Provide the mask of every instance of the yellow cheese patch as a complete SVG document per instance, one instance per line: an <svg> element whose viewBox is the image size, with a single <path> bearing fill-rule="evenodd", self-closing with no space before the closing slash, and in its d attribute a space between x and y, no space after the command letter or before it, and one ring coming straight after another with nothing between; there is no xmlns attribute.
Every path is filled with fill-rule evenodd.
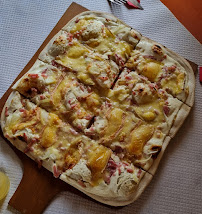
<svg viewBox="0 0 202 214"><path fill-rule="evenodd" d="M113 136L117 133L121 126L122 124L123 126L123 119L124 111L118 108L114 108L111 112L109 117L108 124L108 125L105 131L105 137Z"/></svg>
<svg viewBox="0 0 202 214"><path fill-rule="evenodd" d="M185 77L184 73L180 73L176 74L176 75L172 77L167 79L163 79L161 83L163 88L163 89L167 89L168 88L171 92L172 94L176 96L178 94L182 92L184 87L184 81Z"/></svg>
<svg viewBox="0 0 202 214"><path fill-rule="evenodd" d="M134 155L137 157L141 156L143 149L143 148L145 144L152 136L154 132L154 127L151 125L145 125L143 124L132 131L131 135L131 139L129 145L128 144L127 149L129 153L129 154Z"/></svg>
<svg viewBox="0 0 202 214"><path fill-rule="evenodd" d="M111 151L111 150L101 145L97 146L95 146L90 149L87 153L87 165L91 171L92 175L92 181L94 182L98 180L101 176L107 164L112 152Z"/></svg>
<svg viewBox="0 0 202 214"><path fill-rule="evenodd" d="M141 73L141 74L145 76L152 82L153 82L157 79L156 78L161 70L161 67L159 63L151 62L150 62L146 64L143 69Z"/></svg>
<svg viewBox="0 0 202 214"><path fill-rule="evenodd" d="M59 121L59 117L57 115L50 113L49 116L50 119L49 119L47 127L44 129L41 140L41 145L46 148L47 148L53 145L57 140L57 132L56 134L58 127L57 129L57 125Z"/></svg>
<svg viewBox="0 0 202 214"><path fill-rule="evenodd" d="M74 32L79 31L83 29L88 23L86 20L82 19L80 20L79 21L79 22L75 24L73 28L71 29L70 33L76 33Z"/></svg>
<svg viewBox="0 0 202 214"><path fill-rule="evenodd" d="M41 146L45 147L46 148L50 147L51 146L55 143L57 139L55 138L57 137L56 134L57 128L53 126L52 127L48 126L48 128L47 126L43 132L41 140Z"/></svg>

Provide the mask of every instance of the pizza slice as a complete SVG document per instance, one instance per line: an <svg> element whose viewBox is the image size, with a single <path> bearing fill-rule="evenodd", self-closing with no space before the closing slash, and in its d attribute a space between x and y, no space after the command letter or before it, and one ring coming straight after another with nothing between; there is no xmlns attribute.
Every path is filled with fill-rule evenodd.
<svg viewBox="0 0 202 214"><path fill-rule="evenodd" d="M99 140L99 144L103 145L111 149L122 160L133 164L145 170L149 170L149 169L153 162L155 154L156 156L161 149L161 148L166 136L159 127L148 123L135 116L135 114L129 111L123 110L117 107L112 103L106 101L101 108L100 115L96 116L94 122L91 127L85 130L85 134Z"/></svg>
<svg viewBox="0 0 202 214"><path fill-rule="evenodd" d="M73 73L67 73L62 71L58 69L53 66L49 65L38 60L29 71L12 87L26 97L31 99L31 101L50 112L57 114L63 121L71 122L73 126L79 130L82 130L86 128L90 122L92 118L96 115L100 105L101 105L101 99L99 95L88 86L86 86L78 81L76 77Z"/></svg>
<svg viewBox="0 0 202 214"><path fill-rule="evenodd" d="M62 121L68 121L78 130L84 130L89 124L92 119L98 112L101 105L102 98L95 92L97 91L93 91L91 87L87 86L86 86L78 81L76 77L72 73L68 73L57 88L52 95L52 99L53 105L56 108L52 109L47 109L48 111L53 112L58 115L64 120Z"/></svg>
<svg viewBox="0 0 202 214"><path fill-rule="evenodd" d="M87 85L96 86L103 89L110 88L113 82L119 73L118 65L112 60L104 59L102 55L95 53L83 45L79 43L77 39L73 38L71 34L64 31L60 31L49 43L41 53L38 58L47 63L51 63L55 66L58 67L62 66L67 69L67 71L74 73L80 81Z"/></svg>
<svg viewBox="0 0 202 214"><path fill-rule="evenodd" d="M52 172L55 177L61 179L99 201L116 206L121 204L124 205L130 203L136 199L150 181L152 177L143 170L126 161L121 160L112 150L85 136L80 134L68 124L60 120L56 114L49 113L22 97L17 91L11 93L4 107L1 117L1 124L4 136L16 147L38 163Z"/></svg>
<svg viewBox="0 0 202 214"><path fill-rule="evenodd" d="M136 47L136 49L131 52L131 56L125 65L129 69L137 71L139 75L140 74L146 77L150 81L157 84L159 88L164 89L168 93L182 101L186 103L187 105L191 106L193 105L194 95L193 93L194 89L194 82L195 80L193 72L190 66L187 61L178 55L168 49L164 47L160 44L145 37L142 37L140 41Z"/></svg>
<svg viewBox="0 0 202 214"><path fill-rule="evenodd" d="M49 65L39 60L38 59L27 73L23 75L23 77L18 80L12 88L18 91L24 96L31 99L34 103L44 108L52 108L52 100L51 102L52 97L51 97L54 92L58 86L64 78L66 74L66 73L62 71L51 65Z"/></svg>
<svg viewBox="0 0 202 214"><path fill-rule="evenodd" d="M88 22L95 21L99 21L98 25L103 25L99 22L102 22L104 26L108 28L111 32L114 35L119 39L124 41L128 43L133 46L134 49L135 47L141 38L141 33L136 30L133 29L125 23L117 18L111 14L93 11L86 11L73 18L68 24L62 28L68 32L69 32L74 28L75 24L82 20L78 26L78 29L82 28L83 23L85 23L84 25L87 27ZM92 34L91 39L93 39L93 35ZM87 30L86 28L85 31Z"/></svg>
<svg viewBox="0 0 202 214"><path fill-rule="evenodd" d="M148 79L143 76L139 75L136 71L132 71L127 69L125 69L121 74L119 78L114 86L114 88L110 90L108 95L111 100L117 104L115 105L120 105L122 109L125 109L132 112L139 118L147 123L154 125L160 128L165 135L169 134L171 128L179 112L184 111L185 107L187 110L187 115L189 112L189 107L186 108L182 101L181 101L169 94L163 89L159 89L157 84L151 83Z"/></svg>
<svg viewBox="0 0 202 214"><path fill-rule="evenodd" d="M177 131L179 127L179 117L182 121L182 116L177 116L182 113L186 115L189 113L190 108L183 104L182 102L168 94L163 89L158 89L157 85L148 81L147 78L141 76L134 72L125 69L120 76L114 87L108 94L109 100L102 105L100 114L95 118L93 124L89 129L85 130L85 133L99 139L101 144L108 146L114 151L116 150L116 146L120 147L121 155L124 150L125 152L125 157L128 157L134 164L142 167L143 169L148 170L160 151L164 143L168 143L170 139Z"/></svg>
<svg viewBox="0 0 202 214"><path fill-rule="evenodd" d="M73 38L77 38L81 43L85 45L92 50L102 55L106 59L110 58L114 60L118 65L122 67L124 63L128 58L132 50L136 45L140 38L140 34L127 26L117 21L112 21L109 16L107 19L100 16L100 14L86 12L76 17L67 24L63 29L64 30L71 34Z"/></svg>

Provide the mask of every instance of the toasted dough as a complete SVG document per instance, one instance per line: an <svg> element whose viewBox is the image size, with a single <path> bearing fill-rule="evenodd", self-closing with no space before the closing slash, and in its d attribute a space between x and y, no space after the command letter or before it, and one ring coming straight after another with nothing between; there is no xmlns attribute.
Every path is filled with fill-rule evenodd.
<svg viewBox="0 0 202 214"><path fill-rule="evenodd" d="M169 135L172 139L173 138L179 129L183 124L189 113L191 109L191 107L190 107L185 104L183 104L178 112L173 124L170 130Z"/></svg>

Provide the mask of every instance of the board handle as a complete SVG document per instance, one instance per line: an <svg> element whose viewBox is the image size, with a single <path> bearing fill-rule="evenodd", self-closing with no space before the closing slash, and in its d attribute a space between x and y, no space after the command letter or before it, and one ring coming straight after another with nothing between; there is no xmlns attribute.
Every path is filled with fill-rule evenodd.
<svg viewBox="0 0 202 214"><path fill-rule="evenodd" d="M53 198L59 193L65 189L64 186L66 184L59 179L54 178L52 174L47 170L43 168L39 169L36 163L32 160L27 157L23 154L19 154L19 151L15 150L15 151L21 159L24 167L24 171L22 179L17 189L12 197L9 202L9 205L24 214L42 214L45 209Z"/></svg>

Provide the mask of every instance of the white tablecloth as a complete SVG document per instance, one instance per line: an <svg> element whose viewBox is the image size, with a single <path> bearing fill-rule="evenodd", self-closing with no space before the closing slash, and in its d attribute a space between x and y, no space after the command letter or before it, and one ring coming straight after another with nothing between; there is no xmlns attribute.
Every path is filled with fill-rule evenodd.
<svg viewBox="0 0 202 214"><path fill-rule="evenodd" d="M199 83L197 75L196 98L195 105L190 115L176 136L170 143L157 172L151 183L146 190L138 200L130 205L120 209L114 209L91 201L69 192L65 192L58 195L45 211L46 214L81 213L103 213L111 213L164 214L179 213L186 214L194 213L198 214L202 212L202 112L202 100L199 96L202 90L202 86ZM0 0L0 98L9 86L34 54L65 11L72 1L66 0L53 1L51 0L23 0L19 1L13 0ZM119 6L110 5L106 0L92 1L94 0L74 0L78 3L91 10L110 12L131 26L138 30L144 35L163 44L188 59L198 64L202 64L202 46L178 21L166 7L158 0L142 0L143 11L139 10L129 9L123 5ZM8 202L18 185L21 179L23 171L21 162L7 144L0 137L0 169L6 172L10 178L11 184L10 190L5 200L0 202L0 213L17 213L7 206Z"/></svg>

